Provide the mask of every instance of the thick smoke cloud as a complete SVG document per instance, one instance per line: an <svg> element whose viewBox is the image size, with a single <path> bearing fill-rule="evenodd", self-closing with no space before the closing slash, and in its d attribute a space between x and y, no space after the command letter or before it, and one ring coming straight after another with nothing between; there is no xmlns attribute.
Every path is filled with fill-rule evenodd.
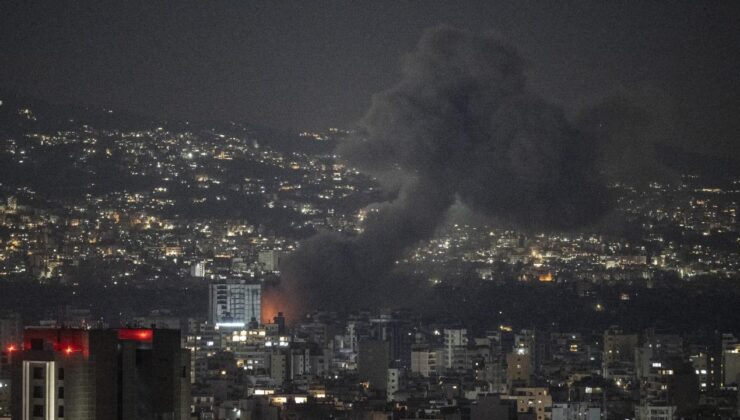
<svg viewBox="0 0 740 420"><path fill-rule="evenodd" d="M460 203L483 215L527 229L570 229L593 222L605 209L605 189L595 164L596 154L595 145L568 121L561 110L526 91L523 59L512 49L491 38L447 27L439 27L426 32L415 50L404 60L402 80L395 86L374 96L370 109L360 124L359 134L339 147L338 152L349 164L382 180L393 179L396 186L401 184L397 199L374 206L360 235L322 234L306 241L282 268L282 299L290 299L295 312L317 308L343 310L358 304L384 304L378 298L411 292L395 283L385 281L395 262L413 245L431 236L454 202Z"/></svg>

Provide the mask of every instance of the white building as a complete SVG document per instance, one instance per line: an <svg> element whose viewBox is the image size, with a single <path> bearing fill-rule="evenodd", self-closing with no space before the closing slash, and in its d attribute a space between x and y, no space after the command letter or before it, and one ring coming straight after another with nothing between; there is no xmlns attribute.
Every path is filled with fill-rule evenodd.
<svg viewBox="0 0 740 420"><path fill-rule="evenodd" d="M206 276L206 265L205 261L199 261L192 264L190 270L191 277L202 278Z"/></svg>
<svg viewBox="0 0 740 420"><path fill-rule="evenodd" d="M411 373L418 374L424 377L428 377L433 374L437 373L439 361L439 352L435 350L423 349L414 349L411 353Z"/></svg>
<svg viewBox="0 0 740 420"><path fill-rule="evenodd" d="M454 359L455 351L456 350L462 347L466 347L468 343L467 333L467 329L444 329L444 335L445 361L445 368L452 368Z"/></svg>
<svg viewBox="0 0 740 420"><path fill-rule="evenodd" d="M209 290L209 321L218 327L239 328L244 328L253 318L259 323L261 316L261 284L251 284L244 281L233 281L231 282L219 282L211 284Z"/></svg>

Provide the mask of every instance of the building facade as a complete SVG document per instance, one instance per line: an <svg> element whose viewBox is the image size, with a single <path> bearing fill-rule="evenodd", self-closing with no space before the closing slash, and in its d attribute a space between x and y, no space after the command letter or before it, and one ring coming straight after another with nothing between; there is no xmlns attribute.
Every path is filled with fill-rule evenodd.
<svg viewBox="0 0 740 420"><path fill-rule="evenodd" d="M89 330L53 328L29 328L24 331L23 348L12 355L12 420L59 420L64 419L87 420L183 420L189 418L190 391L189 352L180 348L180 331L148 329Z"/></svg>
<svg viewBox="0 0 740 420"><path fill-rule="evenodd" d="M261 284L246 283L245 281L231 281L229 282L219 282L211 284L209 290L209 320L214 326L243 328L253 320L257 322L261 319Z"/></svg>

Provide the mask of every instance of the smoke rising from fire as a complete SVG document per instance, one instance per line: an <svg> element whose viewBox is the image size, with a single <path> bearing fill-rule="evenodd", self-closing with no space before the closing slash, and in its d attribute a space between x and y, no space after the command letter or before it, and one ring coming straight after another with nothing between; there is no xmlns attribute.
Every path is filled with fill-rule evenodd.
<svg viewBox="0 0 740 420"><path fill-rule="evenodd" d="M396 262L413 245L432 236L454 203L461 203L476 212L508 224L530 229L571 229L592 222L604 212L606 204L604 183L596 167L597 146L567 120L562 110L527 91L524 74L524 62L515 50L490 37L448 27L438 27L425 32L415 50L405 58L401 80L393 87L374 96L369 110L361 122L358 134L338 148L338 152L347 163L382 180L394 179L393 189L400 187L396 199L374 205L365 223L363 233L354 236L324 233L305 241L281 268L283 281L277 291L295 313L316 309L346 310L357 306L378 304L392 295L401 299L414 292L414 286L387 279Z"/></svg>

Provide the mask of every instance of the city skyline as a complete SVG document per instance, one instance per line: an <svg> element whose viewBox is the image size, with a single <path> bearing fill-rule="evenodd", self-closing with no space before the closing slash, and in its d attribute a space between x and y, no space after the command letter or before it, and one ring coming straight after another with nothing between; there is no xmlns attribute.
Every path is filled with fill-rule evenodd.
<svg viewBox="0 0 740 420"><path fill-rule="evenodd" d="M249 419L618 420L736 419L740 414L740 75L740 2L530 2L476 1L321 2L160 3L4 2L0 5L0 420L245 420Z"/></svg>

